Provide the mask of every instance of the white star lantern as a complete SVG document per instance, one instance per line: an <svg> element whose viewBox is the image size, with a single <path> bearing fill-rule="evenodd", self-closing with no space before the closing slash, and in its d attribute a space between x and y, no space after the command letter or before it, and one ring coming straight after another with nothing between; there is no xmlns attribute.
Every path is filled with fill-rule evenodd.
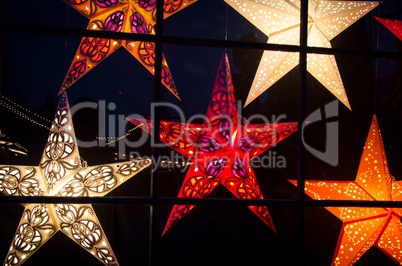
<svg viewBox="0 0 402 266"><path fill-rule="evenodd" d="M300 0L224 0L228 4L269 37L267 43L287 45L299 45L300 35ZM376 7L380 3L373 1L332 1L308 0L308 46L315 47L331 48L331 40L359 19ZM244 106L249 104L295 67L299 64L299 54L295 52L273 51L265 50L262 57ZM334 55L318 54L307 54L307 71L313 76L345 105L349 109L351 109Z"/></svg>
<svg viewBox="0 0 402 266"><path fill-rule="evenodd" d="M104 196L151 164L149 160L138 160L93 166L86 166L80 158L67 97L64 91L60 97L60 101L50 131L39 166L0 165L0 192L7 196L56 196L69 197L92 196ZM71 204L63 203L57 204L31 203L24 205L25 209L3 265L21 265L48 240L57 232L61 231L105 265L118 265L118 262L96 215L93 208L90 204Z"/></svg>

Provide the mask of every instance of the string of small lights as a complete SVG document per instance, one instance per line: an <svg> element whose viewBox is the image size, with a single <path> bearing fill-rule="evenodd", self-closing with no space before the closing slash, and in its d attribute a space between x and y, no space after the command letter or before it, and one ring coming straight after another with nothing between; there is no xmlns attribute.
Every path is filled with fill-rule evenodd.
<svg viewBox="0 0 402 266"><path fill-rule="evenodd" d="M49 130L50 130L50 127L45 125L44 124L39 122L33 118L24 113L25 112L31 114L40 119L44 120L45 122L52 123L52 121L44 117L32 112L28 109L24 107L12 100L8 98L3 95L0 95L0 105L4 107L28 121L34 124L45 128ZM105 145L110 145L110 144L118 141L126 137L131 134L131 132L137 129L144 124L142 124L142 123L137 126L127 131L124 135L117 137L97 137L97 139L106 141Z"/></svg>
<svg viewBox="0 0 402 266"><path fill-rule="evenodd" d="M110 145L110 144L118 141L122 139L127 137L127 136L131 134L131 132L137 129L143 125L143 122L135 127L128 130L124 135L117 137L96 137L96 139L101 140L102 140L106 141L105 145Z"/></svg>
<svg viewBox="0 0 402 266"><path fill-rule="evenodd" d="M37 114L32 112L28 109L15 102L8 98L3 95L0 95L1 99L0 100L0 105L4 107L28 121L36 125L43 127L47 129L50 129L50 127L43 124L43 123L39 122L34 118L33 118L26 114L27 113L45 121L46 122L51 123L52 121Z"/></svg>

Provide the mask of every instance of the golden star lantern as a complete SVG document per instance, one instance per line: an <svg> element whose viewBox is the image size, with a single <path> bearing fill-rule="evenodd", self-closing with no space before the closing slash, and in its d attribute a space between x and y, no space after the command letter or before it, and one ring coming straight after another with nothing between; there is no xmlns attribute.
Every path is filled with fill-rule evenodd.
<svg viewBox="0 0 402 266"><path fill-rule="evenodd" d="M402 20L391 19L378 17L375 16L374 18L378 21L384 26L391 32L401 41L402 41Z"/></svg>
<svg viewBox="0 0 402 266"><path fill-rule="evenodd" d="M223 185L236 197L240 199L263 199L263 195L258 184L252 165L251 160L274 146L297 131L297 122L290 122L259 124L252 124L240 125L229 64L226 52L224 53L218 70L211 98L203 124L188 124L177 122L161 121L160 128L160 140L182 155L192 160L178 195L178 198L206 198L219 184ZM193 209L196 205L174 205L164 229L163 235ZM247 207L275 232L275 228L269 212L267 206L249 206ZM127 118L127 120L139 126L150 134L152 133L152 120Z"/></svg>
<svg viewBox="0 0 402 266"><path fill-rule="evenodd" d="M40 162L39 166L0 165L0 192L7 196L59 196L64 197L103 196L113 190L151 164L149 160L137 160L92 166L88 166L81 160L75 135L70 110L66 93L60 94L60 100ZM20 265L49 240L59 230L95 257L105 265L119 265L117 260L91 204L68 204L64 203L54 204L34 203L30 204L22 204L25 208L3 265Z"/></svg>
<svg viewBox="0 0 402 266"><path fill-rule="evenodd" d="M63 0L68 4L85 16L90 20L87 29L94 30L129 33L136 34L155 34L154 29L156 22L156 0ZM83 37L73 60L62 84L59 94L64 91L84 75L109 56L119 48L123 47L133 56L150 72L154 75L155 61L155 43L146 41L116 40L104 38L90 37ZM177 1L165 0L163 6L164 18L167 18L183 9L197 0L181 0ZM161 77L163 85L180 100L172 75L164 55L162 55L162 70Z"/></svg>
<svg viewBox="0 0 402 266"><path fill-rule="evenodd" d="M359 207L326 207L330 212L342 220L343 223L332 263L332 265L351 265L360 259L367 250L373 246L377 247L391 258L395 262L402 264L401 242L402 240L402 208L381 208ZM379 201L402 201L402 181L395 181L390 174L388 167L380 130L375 116L374 115L366 141L355 181L325 181L307 180L305 183L305 190L306 194L314 199L321 200L356 200ZM289 180L292 184L297 185L297 180Z"/></svg>
<svg viewBox="0 0 402 266"><path fill-rule="evenodd" d="M287 45L300 45L300 0L224 0L228 4L269 37L267 43ZM308 0L308 46L317 47L331 48L331 40L378 5L378 2L366 1L332 1ZM274 51L265 50L263 54L246 101L245 106L249 104L295 67L299 64L299 53L292 52ZM351 109L334 55L307 54L307 71L313 76L349 109Z"/></svg>

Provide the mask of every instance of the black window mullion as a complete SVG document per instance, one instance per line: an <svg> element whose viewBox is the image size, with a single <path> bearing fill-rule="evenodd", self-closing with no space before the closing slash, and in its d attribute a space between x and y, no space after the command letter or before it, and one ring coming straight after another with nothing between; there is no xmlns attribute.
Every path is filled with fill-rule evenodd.
<svg viewBox="0 0 402 266"><path fill-rule="evenodd" d="M155 166L151 173L151 188L150 188L152 203L150 206L149 243L149 256L148 261L150 266L158 264L157 258L159 238L158 231L158 225L157 221L159 205L158 196L158 187L159 183L158 176L158 166ZM155 41L155 62L153 92L153 99L154 103L160 102L162 99L161 71L162 71L163 24L163 10L164 0L158 0L156 8ZM160 142L159 136L160 130L160 111L155 109L153 120L152 134L154 137L154 143L159 144ZM152 158L157 159L159 156L159 147L152 147Z"/></svg>
<svg viewBox="0 0 402 266"><path fill-rule="evenodd" d="M304 192L305 170L305 148L302 140L303 124L306 114L306 102L307 70L307 40L308 36L307 32L308 14L308 0L301 0L300 7L300 41L299 64L299 126L298 135L299 147L298 170L297 199L299 202L299 240L298 247L301 264L304 264L304 213L305 205L304 200L305 196Z"/></svg>

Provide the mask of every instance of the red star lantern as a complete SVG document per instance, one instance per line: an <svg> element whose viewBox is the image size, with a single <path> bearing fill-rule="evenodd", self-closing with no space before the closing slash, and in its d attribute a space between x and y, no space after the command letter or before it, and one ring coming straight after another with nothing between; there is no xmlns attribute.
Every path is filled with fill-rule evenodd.
<svg viewBox="0 0 402 266"><path fill-rule="evenodd" d="M154 29L156 22L156 0L81 0L66 0L64 1L89 19L88 30L94 30L129 33L136 34L155 34ZM100 63L119 48L123 47L133 56L150 72L154 75L155 59L155 43L146 41L116 40L104 38L92 37L83 37L75 56L67 73L60 90L59 94L68 88L79 79ZM162 84L180 100L177 90L165 57L163 55L162 62ZM164 19L178 12L196 1L194 0L170 1L164 0Z"/></svg>
<svg viewBox="0 0 402 266"><path fill-rule="evenodd" d="M402 212L402 208L374 208L352 207L327 207L325 208L343 221L342 229L340 234L332 263L332 265L351 265L360 259L368 249L374 245L399 264L402 264L402 256L400 242L402 238L402 226L401 222ZM356 180L352 182L346 181L321 181L309 180L305 182L305 190L308 196L318 200L341 200L402 201L402 181L394 181L389 172L386 157L379 127L377 121L376 116L374 116L364 148L357 174ZM297 185L297 180L289 180L292 184Z"/></svg>
<svg viewBox="0 0 402 266"><path fill-rule="evenodd" d="M387 19L374 16L374 18L378 21L383 25L402 41L402 20L391 19Z"/></svg>
<svg viewBox="0 0 402 266"><path fill-rule="evenodd" d="M238 114L227 54L223 54L205 119L203 124L190 124L162 121L160 127L160 140L182 155L190 159L191 163L178 194L178 198L205 198L220 184L224 185L233 195L240 199L264 199L251 165L251 160L289 136L297 130L297 123L274 123L247 125L241 125L238 120ZM174 205L162 234L164 234L195 207L195 205ZM275 229L272 219L266 206L248 206L248 208L273 230ZM152 130L152 120L127 118L127 120L137 125L150 134Z"/></svg>

